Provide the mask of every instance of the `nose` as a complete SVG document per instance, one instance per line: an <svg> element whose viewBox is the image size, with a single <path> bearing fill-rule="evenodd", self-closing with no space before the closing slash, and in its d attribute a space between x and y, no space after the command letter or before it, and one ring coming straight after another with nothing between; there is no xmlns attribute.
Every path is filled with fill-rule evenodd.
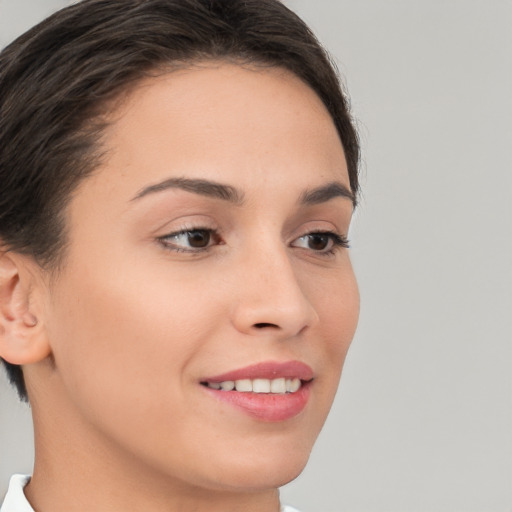
<svg viewBox="0 0 512 512"><path fill-rule="evenodd" d="M263 334L271 334L282 339L294 337L316 324L319 320L317 312L302 288L292 264L285 248L281 246L280 250L264 251L260 250L245 258L237 273L237 291L234 295L235 300L232 317L232 321L237 330L246 334L256 335Z"/></svg>

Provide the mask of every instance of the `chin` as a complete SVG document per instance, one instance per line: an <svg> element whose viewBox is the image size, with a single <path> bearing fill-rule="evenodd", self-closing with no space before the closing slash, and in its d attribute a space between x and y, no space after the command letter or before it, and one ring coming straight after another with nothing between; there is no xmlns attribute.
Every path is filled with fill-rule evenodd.
<svg viewBox="0 0 512 512"><path fill-rule="evenodd" d="M231 478L227 478L226 474L212 485L207 486L213 490L223 491L249 493L258 492L279 488L287 484L292 481L300 475L305 467L305 463L299 466L279 468L268 467L256 470L254 468L235 475Z"/></svg>
<svg viewBox="0 0 512 512"><path fill-rule="evenodd" d="M248 455L242 460L228 462L223 470L218 465L215 477L216 487L220 486L226 489L237 490L241 492L255 492L270 489L276 489L292 481L300 475L307 463L310 454L309 450L295 450L291 453L275 452L271 456L265 457L260 454L254 456Z"/></svg>

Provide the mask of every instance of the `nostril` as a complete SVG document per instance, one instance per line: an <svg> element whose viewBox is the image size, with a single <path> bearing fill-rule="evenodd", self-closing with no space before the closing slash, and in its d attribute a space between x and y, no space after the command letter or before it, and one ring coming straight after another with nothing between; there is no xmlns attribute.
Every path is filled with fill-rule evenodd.
<svg viewBox="0 0 512 512"><path fill-rule="evenodd" d="M269 327L278 328L278 326L274 324L270 323L257 323L253 325L256 326L254 327L261 329L259 328L264 328Z"/></svg>

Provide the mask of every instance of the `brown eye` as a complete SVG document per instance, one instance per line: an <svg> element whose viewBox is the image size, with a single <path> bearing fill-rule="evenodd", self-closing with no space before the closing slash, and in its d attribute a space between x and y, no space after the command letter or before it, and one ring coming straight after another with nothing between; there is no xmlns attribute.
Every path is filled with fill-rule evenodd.
<svg viewBox="0 0 512 512"><path fill-rule="evenodd" d="M331 239L328 235L321 233L315 233L307 236L308 242L308 247L313 250L318 251L322 251L326 249L331 241Z"/></svg>
<svg viewBox="0 0 512 512"><path fill-rule="evenodd" d="M207 249L213 245L218 244L221 242L217 234L214 230L203 228L198 229L185 230L169 234L159 238L159 242L169 249L178 252L187 252L192 253Z"/></svg>
<svg viewBox="0 0 512 512"><path fill-rule="evenodd" d="M207 230L195 230L193 231L189 231L185 234L187 234L189 246L193 248L204 248L208 246L210 242L211 236L211 232Z"/></svg>
<svg viewBox="0 0 512 512"><path fill-rule="evenodd" d="M332 249L335 244L333 239L334 233L326 233L320 232L318 233L311 233L303 236L295 240L292 244L292 246L310 250L316 252L320 253L324 253L328 252Z"/></svg>
<svg viewBox="0 0 512 512"><path fill-rule="evenodd" d="M296 239L291 243L292 247L295 247L309 250L322 255L326 255L333 254L336 249L341 248L348 248L349 246L348 240L344 237L333 232L312 232Z"/></svg>

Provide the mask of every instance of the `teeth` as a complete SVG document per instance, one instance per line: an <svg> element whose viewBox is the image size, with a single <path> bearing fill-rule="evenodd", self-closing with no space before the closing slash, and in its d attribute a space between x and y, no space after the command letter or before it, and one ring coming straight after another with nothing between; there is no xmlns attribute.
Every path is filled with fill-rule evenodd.
<svg viewBox="0 0 512 512"><path fill-rule="evenodd" d="M235 387L235 382L233 381L225 381L220 383L220 388L224 391L230 391L234 389Z"/></svg>
<svg viewBox="0 0 512 512"><path fill-rule="evenodd" d="M235 381L235 387L237 391L242 392L252 392L253 390L253 385L251 380L249 379L243 379Z"/></svg>
<svg viewBox="0 0 512 512"><path fill-rule="evenodd" d="M257 378L258 379L242 379L234 381L212 382L206 383L208 387L218 390L227 391L235 390L239 392L268 393L278 394L293 393L297 392L300 388L302 384L300 378L292 378L288 379L282 378L272 379L274 380Z"/></svg>
<svg viewBox="0 0 512 512"><path fill-rule="evenodd" d="M292 379L287 379L286 382L286 388L287 392L295 393L300 387L301 383L300 379L296 378Z"/></svg>
<svg viewBox="0 0 512 512"><path fill-rule="evenodd" d="M266 379L254 379L252 385L252 391L255 393L270 393L271 388L271 384L270 380Z"/></svg>
<svg viewBox="0 0 512 512"><path fill-rule="evenodd" d="M271 381L270 386L270 391L273 393L286 393L286 380L285 378L281 378L279 379L275 379Z"/></svg>

